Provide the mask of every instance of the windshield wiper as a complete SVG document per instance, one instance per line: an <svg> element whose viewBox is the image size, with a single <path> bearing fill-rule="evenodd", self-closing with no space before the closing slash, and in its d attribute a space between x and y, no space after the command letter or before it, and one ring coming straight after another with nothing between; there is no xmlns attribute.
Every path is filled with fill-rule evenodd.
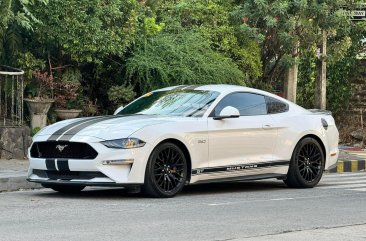
<svg viewBox="0 0 366 241"><path fill-rule="evenodd" d="M210 104L214 101L216 100L214 99L213 99L208 102L203 106L197 109L190 114L186 116L189 117L191 117L196 113L202 110L202 109L207 107L208 108Z"/></svg>

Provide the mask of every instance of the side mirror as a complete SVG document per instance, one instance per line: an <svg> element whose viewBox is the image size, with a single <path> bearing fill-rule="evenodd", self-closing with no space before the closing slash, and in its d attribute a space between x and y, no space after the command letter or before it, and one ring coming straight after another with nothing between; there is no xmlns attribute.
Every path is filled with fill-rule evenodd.
<svg viewBox="0 0 366 241"><path fill-rule="evenodd" d="M240 117L240 113L239 110L231 106L226 106L228 107L223 108L220 113L219 116L213 117L214 120L220 120L228 118L236 118Z"/></svg>
<svg viewBox="0 0 366 241"><path fill-rule="evenodd" d="M118 107L115 111L113 115L115 115L119 113L119 112L125 107L122 106Z"/></svg>

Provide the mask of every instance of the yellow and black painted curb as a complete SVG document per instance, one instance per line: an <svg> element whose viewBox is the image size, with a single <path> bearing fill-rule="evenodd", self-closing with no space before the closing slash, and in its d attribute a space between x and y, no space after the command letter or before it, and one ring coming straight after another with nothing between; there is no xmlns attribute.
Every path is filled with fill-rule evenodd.
<svg viewBox="0 0 366 241"><path fill-rule="evenodd" d="M364 160L338 160L336 166L330 169L329 170L330 173L334 173L351 172L356 172L361 171L366 169L366 161Z"/></svg>

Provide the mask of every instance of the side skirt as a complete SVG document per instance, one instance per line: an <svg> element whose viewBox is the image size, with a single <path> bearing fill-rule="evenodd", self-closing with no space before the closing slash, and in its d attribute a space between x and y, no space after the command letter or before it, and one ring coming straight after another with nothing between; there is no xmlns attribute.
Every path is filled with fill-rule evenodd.
<svg viewBox="0 0 366 241"><path fill-rule="evenodd" d="M265 174L251 175L246 176L232 177L227 178L223 178L204 180L200 180L194 183L190 184L190 185L206 183L210 183L227 182L242 181L257 180L275 178L280 179L282 180L286 178L286 175L275 173L269 173Z"/></svg>
<svg viewBox="0 0 366 241"><path fill-rule="evenodd" d="M218 166L202 168L193 169L191 173L191 183L200 183L217 182L221 182L226 180L230 181L243 180L254 180L270 178L285 179L286 177L290 162L289 160L279 160L275 161L241 164L235 165L222 166Z"/></svg>

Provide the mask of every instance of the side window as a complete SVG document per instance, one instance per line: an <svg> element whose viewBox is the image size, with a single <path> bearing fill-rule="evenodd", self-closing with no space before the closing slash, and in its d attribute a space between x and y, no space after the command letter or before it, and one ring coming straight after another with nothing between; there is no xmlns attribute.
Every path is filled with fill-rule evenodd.
<svg viewBox="0 0 366 241"><path fill-rule="evenodd" d="M222 109L228 106L236 107L239 111L241 116L263 115L267 114L267 108L265 100L265 97L261 95L250 93L233 93L225 97L219 102L214 111L215 116L219 116L220 113Z"/></svg>
<svg viewBox="0 0 366 241"><path fill-rule="evenodd" d="M281 101L271 97L266 97L267 108L268 114L273 114L287 112L289 109L289 105Z"/></svg>

